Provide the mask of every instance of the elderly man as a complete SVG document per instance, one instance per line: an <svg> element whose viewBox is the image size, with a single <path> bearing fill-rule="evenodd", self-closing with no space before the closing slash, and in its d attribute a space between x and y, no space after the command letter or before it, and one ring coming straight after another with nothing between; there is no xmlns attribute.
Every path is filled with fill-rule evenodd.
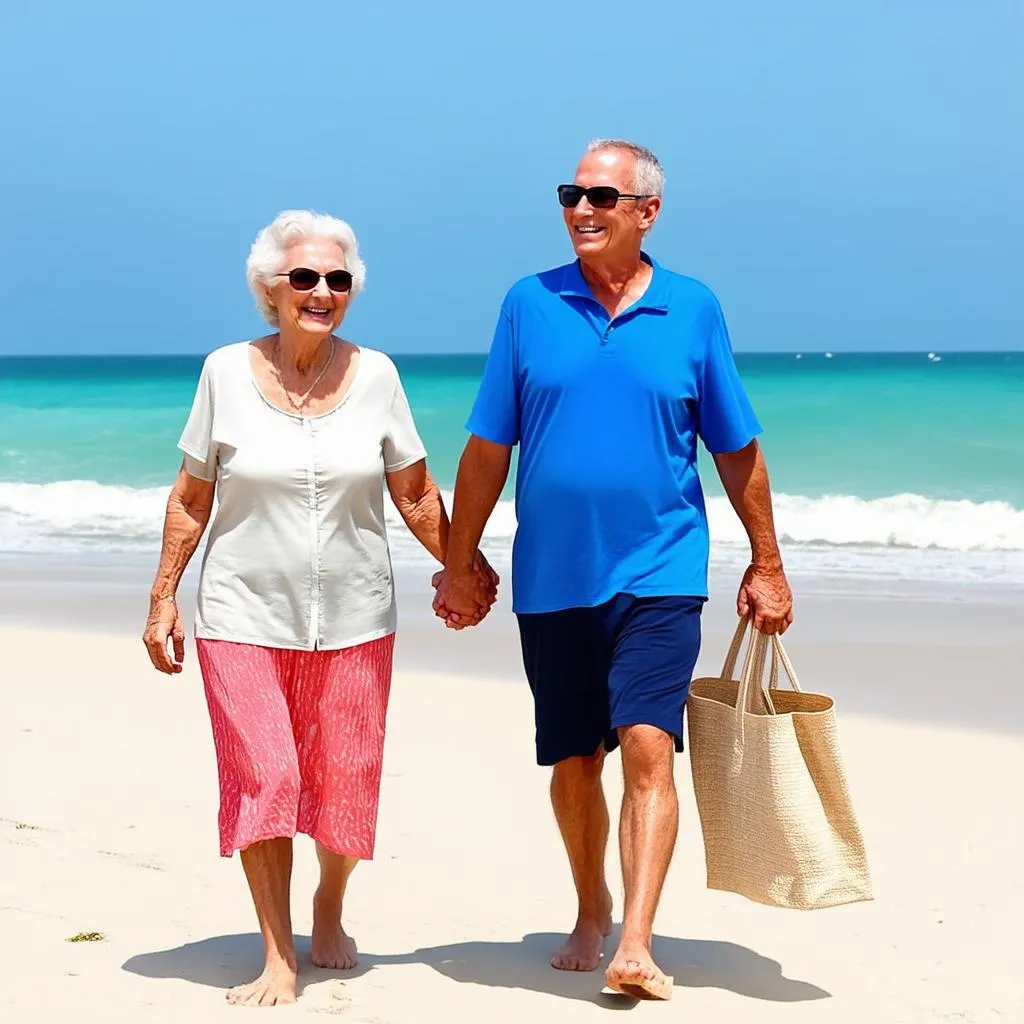
<svg viewBox="0 0 1024 1024"><path fill-rule="evenodd" d="M513 610L517 615L526 674L534 697L538 764L554 766L550 793L579 897L576 927L551 961L554 968L589 971L597 968L612 921L612 899L603 873L610 821L600 778L605 754L620 745L625 789L619 828L625 899L620 944L604 975L609 987L642 998L669 998L672 984L651 957L653 921L679 827L672 755L682 749L684 707L699 648L701 611L707 596L708 526L697 466L697 438L711 451L722 483L749 536L753 557L740 585L736 608L765 633L783 632L792 621L792 601L775 536L767 471L756 438L761 429L737 374L723 314L713 293L696 281L664 269L642 249L661 207L663 172L652 152L628 141L592 142L571 183L557 187L576 261L517 282L505 298L468 429L472 434L460 462L445 571L436 578L435 611L454 629L477 623L481 615L473 566L477 544L507 478L513 445L521 445L516 494L518 523L513 560Z"/></svg>

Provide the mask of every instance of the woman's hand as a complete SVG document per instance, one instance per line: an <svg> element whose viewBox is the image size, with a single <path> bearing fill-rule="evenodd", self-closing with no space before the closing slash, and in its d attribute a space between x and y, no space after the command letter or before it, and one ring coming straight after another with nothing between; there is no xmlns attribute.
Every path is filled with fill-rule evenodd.
<svg viewBox="0 0 1024 1024"><path fill-rule="evenodd" d="M151 602L150 611L143 636L143 640L152 663L157 670L166 674L181 673L184 659L184 630L176 599L172 597L154 598ZM173 661L168 650L168 638L172 640Z"/></svg>
<svg viewBox="0 0 1024 1024"><path fill-rule="evenodd" d="M433 603L435 614L444 620L447 628L460 629L478 624L487 615L497 598L497 589L500 579L483 554L478 549L475 554L472 568L467 574L455 573L451 570L441 570L432 577L432 584L437 591Z"/></svg>

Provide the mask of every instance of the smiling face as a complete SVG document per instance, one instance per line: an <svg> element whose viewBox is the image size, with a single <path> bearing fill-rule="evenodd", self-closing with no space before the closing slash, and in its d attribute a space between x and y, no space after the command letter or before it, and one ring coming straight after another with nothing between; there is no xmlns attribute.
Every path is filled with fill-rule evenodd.
<svg viewBox="0 0 1024 1024"><path fill-rule="evenodd" d="M563 209L563 215L576 255L586 262L613 262L635 258L645 235L653 224L660 207L660 197L638 200L621 200L611 209L595 209L584 195L577 207ZM587 153L577 168L574 183L586 188L602 185L615 187L620 193L631 194L637 192L637 158L628 150L608 149Z"/></svg>
<svg viewBox="0 0 1024 1024"><path fill-rule="evenodd" d="M312 291L298 291L293 288L287 276L273 277L267 288L268 298L277 311L281 329L285 331L297 330L309 335L329 336L337 329L345 315L350 299L349 292L331 292L322 276L332 270L347 269L343 250L336 243L321 239L308 239L290 246L285 252L281 272L284 276L296 268L306 268L319 272L321 277Z"/></svg>

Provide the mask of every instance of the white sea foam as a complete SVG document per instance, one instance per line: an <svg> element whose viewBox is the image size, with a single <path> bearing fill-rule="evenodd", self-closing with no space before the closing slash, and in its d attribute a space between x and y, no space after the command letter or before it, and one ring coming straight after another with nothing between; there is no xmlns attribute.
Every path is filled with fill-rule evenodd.
<svg viewBox="0 0 1024 1024"><path fill-rule="evenodd" d="M138 551L159 544L168 487L136 488L100 484L92 481L62 481L45 484L12 482L0 483L0 552L23 552Z"/></svg>
<svg viewBox="0 0 1024 1024"><path fill-rule="evenodd" d="M915 564L927 575L995 579L1010 578L1024 567L1024 512L1007 503L936 500L909 493L869 500L851 496L807 497L781 494L775 496L776 528L789 560L821 571L892 574ZM0 552L81 553L158 551L168 488L134 489L83 480L44 484L0 483ZM746 554L746 536L726 497L708 497L714 561L741 562ZM516 525L513 504L505 500L495 510L485 532L485 548L498 562L507 562ZM395 563L429 561L388 502L386 506Z"/></svg>

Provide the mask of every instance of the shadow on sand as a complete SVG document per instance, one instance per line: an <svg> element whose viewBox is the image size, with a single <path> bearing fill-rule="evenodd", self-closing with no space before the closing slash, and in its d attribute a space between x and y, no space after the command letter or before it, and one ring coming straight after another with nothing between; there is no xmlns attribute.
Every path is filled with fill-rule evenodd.
<svg viewBox="0 0 1024 1024"><path fill-rule="evenodd" d="M532 933L518 942L472 941L422 948L404 954L375 954L361 950L359 966L348 972L309 969L309 937L297 937L297 953L308 969L300 970L299 991L307 984L330 978L357 978L380 966L423 963L456 982L525 990L622 1008L635 1005L632 999L601 991L601 968L590 974L555 971L547 964L552 951L565 937L551 933ZM655 936L654 951L660 965L679 988L718 988L753 999L774 1002L801 1002L830 998L830 993L810 983L785 977L779 963L740 945L727 942ZM259 934L240 934L209 938L175 948L137 955L122 964L126 971L153 979L179 978L201 985L225 988L252 980L262 969L262 943Z"/></svg>

